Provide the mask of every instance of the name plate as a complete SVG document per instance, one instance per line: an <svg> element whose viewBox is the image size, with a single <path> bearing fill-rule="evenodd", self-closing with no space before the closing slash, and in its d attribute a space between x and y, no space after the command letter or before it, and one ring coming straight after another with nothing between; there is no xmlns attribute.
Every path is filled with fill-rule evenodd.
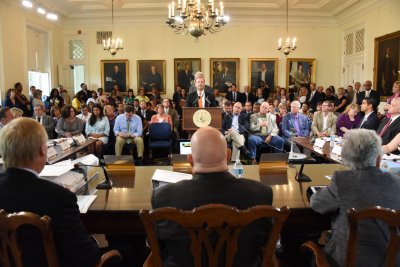
<svg viewBox="0 0 400 267"><path fill-rule="evenodd" d="M77 136L76 135L75 140L76 140L80 143L78 144L81 144L87 141L86 140L86 139L83 134L81 134Z"/></svg>
<svg viewBox="0 0 400 267"><path fill-rule="evenodd" d="M62 150L64 151L70 148L71 147L68 141L64 140L66 141L61 142L60 145Z"/></svg>
<svg viewBox="0 0 400 267"><path fill-rule="evenodd" d="M341 153L342 147L338 145L335 145L331 151L331 155L332 154L336 155L340 157L341 155Z"/></svg>
<svg viewBox="0 0 400 267"><path fill-rule="evenodd" d="M322 148L325 144L325 140L320 138L316 138L315 141L314 146L317 147Z"/></svg>
<svg viewBox="0 0 400 267"><path fill-rule="evenodd" d="M49 147L47 150L47 159L50 159L56 156L57 154L57 153L54 147Z"/></svg>

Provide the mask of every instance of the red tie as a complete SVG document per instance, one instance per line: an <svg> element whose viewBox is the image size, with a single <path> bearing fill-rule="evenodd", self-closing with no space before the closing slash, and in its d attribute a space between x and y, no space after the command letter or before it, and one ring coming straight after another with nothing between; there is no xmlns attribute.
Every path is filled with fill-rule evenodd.
<svg viewBox="0 0 400 267"><path fill-rule="evenodd" d="M390 119L387 124L383 127L379 134L380 137L382 137L387 129L390 125L392 121L391 119Z"/></svg>

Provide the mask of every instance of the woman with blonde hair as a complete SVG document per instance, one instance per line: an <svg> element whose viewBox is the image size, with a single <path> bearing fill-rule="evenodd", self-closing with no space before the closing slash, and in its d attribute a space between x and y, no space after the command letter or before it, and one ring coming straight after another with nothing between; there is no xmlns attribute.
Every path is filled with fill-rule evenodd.
<svg viewBox="0 0 400 267"><path fill-rule="evenodd" d="M353 103L353 104L348 105L345 111L340 115L337 121L337 130L336 132L338 136L342 136L345 134L344 133L348 132L352 129L356 128L360 124L361 118L358 114L358 113L360 109L358 105Z"/></svg>

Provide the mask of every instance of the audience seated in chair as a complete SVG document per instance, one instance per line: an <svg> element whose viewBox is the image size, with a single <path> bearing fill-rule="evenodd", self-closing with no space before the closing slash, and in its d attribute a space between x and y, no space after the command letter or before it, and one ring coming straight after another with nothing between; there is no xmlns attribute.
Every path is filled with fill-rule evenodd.
<svg viewBox="0 0 400 267"><path fill-rule="evenodd" d="M281 153L284 145L284 141L278 134L279 130L276 121L276 116L268 113L269 109L269 105L267 102L263 102L260 107L260 112L250 116L250 129L253 134L249 138L248 145L253 161L255 161L256 155L256 151L258 146L266 143L273 147L275 153Z"/></svg>
<svg viewBox="0 0 400 267"><path fill-rule="evenodd" d="M379 206L397 210L400 210L400 176L382 172L379 168L382 155L381 140L374 131L361 129L351 131L345 135L341 153L343 162L350 167L350 170L340 171L334 173L332 179L331 184L312 195L310 200L312 208L316 211L323 214L332 214L333 218L332 223L332 235L324 249L329 259L339 266L344 266L346 253L346 243L348 239L348 223L346 212L349 208L361 209L372 206ZM373 266L384 266L386 257L385 248L388 244L389 231L376 221L367 221L359 226L359 233L357 251L357 262L356 266L364 267ZM397 261L399 267L400 261Z"/></svg>
<svg viewBox="0 0 400 267"><path fill-rule="evenodd" d="M313 118L313 120L311 128L313 135L320 137L328 136L333 133L335 135L336 131L337 118L331 111L333 107L333 103L329 101L324 101L322 105L322 109L321 112L315 112Z"/></svg>
<svg viewBox="0 0 400 267"><path fill-rule="evenodd" d="M304 115L300 113L300 102L294 100L291 104L291 112L284 116L281 124L282 128L282 135L286 143L289 142L293 134L298 137L309 137L310 131L310 127L308 118Z"/></svg>
<svg viewBox="0 0 400 267"><path fill-rule="evenodd" d="M258 205L272 205L272 191L270 187L255 181L246 179L238 179L229 173L227 162L227 148L224 136L216 129L209 127L203 127L194 133L191 140L192 153L189 157L193 172L193 179L167 185L155 190L152 197L152 205L154 209L162 207L174 207L179 209L188 210L210 203L233 206L239 209L245 209ZM163 247L161 252L164 257L164 266L194 266L190 252L189 237L185 235L183 230L170 223L161 223L157 225L158 239ZM238 252L233 266L258 266L261 260L259 250L262 245L271 226L270 222L263 221L252 225L250 229L243 230L243 234L239 236Z"/></svg>

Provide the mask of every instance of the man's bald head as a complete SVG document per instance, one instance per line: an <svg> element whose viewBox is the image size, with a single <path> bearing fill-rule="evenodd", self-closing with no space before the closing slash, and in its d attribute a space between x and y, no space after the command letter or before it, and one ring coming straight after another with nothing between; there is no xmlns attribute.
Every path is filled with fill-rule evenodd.
<svg viewBox="0 0 400 267"><path fill-rule="evenodd" d="M205 127L197 130L193 135L191 139L192 155L189 155L189 160L193 166L193 173L206 173L228 171L227 160L227 148L226 141L224 137L219 131L214 128L210 127Z"/></svg>

